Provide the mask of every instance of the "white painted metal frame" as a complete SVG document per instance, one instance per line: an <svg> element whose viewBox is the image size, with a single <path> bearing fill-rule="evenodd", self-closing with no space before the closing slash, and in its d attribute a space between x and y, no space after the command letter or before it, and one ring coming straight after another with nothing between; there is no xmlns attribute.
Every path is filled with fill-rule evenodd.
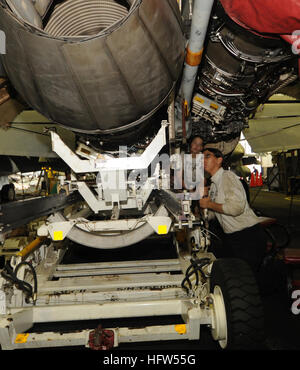
<svg viewBox="0 0 300 370"><path fill-rule="evenodd" d="M57 333L53 332L39 333L25 333L36 323L93 320L116 319L137 317L174 316L178 315L182 317L185 323L183 332L176 329L177 325L159 325L136 329L128 328L112 328L115 334L114 347L124 342L130 342L186 339L195 340L200 338L200 325L205 324L210 326L213 322L212 311L208 305L200 309L200 302L195 298L190 298L181 287L183 276L180 263L178 259L81 264L69 265L59 265L65 251L64 249L56 250L52 244L48 249L44 261L36 268L39 286L36 305L26 304L23 297L17 300L13 299L6 301L5 313L0 314L0 342L2 349L34 348L45 347L78 346L88 346L89 330L83 330L72 333ZM0 286L3 290L4 281L0 281ZM53 277L58 280L50 281Z"/></svg>
<svg viewBox="0 0 300 370"><path fill-rule="evenodd" d="M102 199L101 196L96 197L90 189L85 182L77 181L75 182L79 192L85 200L94 213L98 213L100 211L112 210L114 203L118 203L118 207L122 209L132 209L136 208L140 210L146 203L151 193L155 186L155 179L152 177L150 177L141 188L139 192L134 194L133 196L128 192L126 190L127 196L126 201L120 202L119 195L116 191L113 195L116 197L115 201Z"/></svg>
<svg viewBox="0 0 300 370"><path fill-rule="evenodd" d="M141 171L147 169L161 150L166 144L166 129L169 124L167 121L162 121L161 127L156 136L140 156L121 157L115 158L109 155L94 152L86 156L90 159L82 159L76 154L63 142L58 134L52 131L51 133L52 147L53 151L59 155L75 173L80 173L99 172L101 180L98 186L98 196L95 196L89 188L84 182L76 181L76 185L80 193L94 213L105 210L112 210L115 204L120 208L125 209L136 208L140 210L146 203L157 182L157 177L148 178L138 191L135 190L132 195L127 189L128 182L126 172L128 170L137 170ZM108 181L103 180L108 176ZM116 181L115 188L113 185ZM77 150L77 153L81 151Z"/></svg>
<svg viewBox="0 0 300 370"><path fill-rule="evenodd" d="M59 240L62 240L66 238L74 226L86 232L92 233L99 232L110 232L131 231L136 230L147 223L152 227L153 231L157 234L162 234L159 232L159 228L162 224L165 228L164 233L166 234L169 232L172 222L171 218L167 216L160 216L146 215L138 219L124 219L116 220L94 221L90 221L83 219L76 219L68 221L51 222L51 223L42 225L38 230L38 236L46 236L50 235L53 240L58 240L55 238L55 234L58 230L62 234L62 238Z"/></svg>
<svg viewBox="0 0 300 370"><path fill-rule="evenodd" d="M151 163L159 152L166 144L166 128L168 125L168 121L162 121L161 127L157 134L150 144L143 153L142 155L134 157L134 156L122 158L113 158L110 156L101 155L98 159L82 160L67 146L55 132L51 131L52 147L53 151L58 154L59 157L62 158L75 173L83 173L104 171L123 170L139 170L148 168Z"/></svg>

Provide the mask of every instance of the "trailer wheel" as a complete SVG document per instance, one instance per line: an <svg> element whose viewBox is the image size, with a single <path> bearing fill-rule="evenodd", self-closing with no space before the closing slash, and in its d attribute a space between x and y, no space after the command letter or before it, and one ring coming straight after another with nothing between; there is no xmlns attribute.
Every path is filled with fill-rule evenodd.
<svg viewBox="0 0 300 370"><path fill-rule="evenodd" d="M4 185L1 191L1 200L7 202L14 201L15 199L15 188L13 184L6 184L8 185Z"/></svg>
<svg viewBox="0 0 300 370"><path fill-rule="evenodd" d="M219 259L214 262L212 267L210 285L211 296L213 303L213 316L212 335L214 339L218 341L222 349L257 349L263 347L264 337L264 319L262 303L255 278L249 266L243 260L231 258L233 259Z"/></svg>

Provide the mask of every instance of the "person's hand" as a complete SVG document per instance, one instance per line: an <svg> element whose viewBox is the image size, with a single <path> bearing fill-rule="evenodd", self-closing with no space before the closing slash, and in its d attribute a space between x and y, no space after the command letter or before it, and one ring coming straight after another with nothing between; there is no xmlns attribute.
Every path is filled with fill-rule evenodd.
<svg viewBox="0 0 300 370"><path fill-rule="evenodd" d="M204 186L203 198L204 197L208 197L209 191L209 187L208 186Z"/></svg>
<svg viewBox="0 0 300 370"><path fill-rule="evenodd" d="M200 207L204 209L208 209L210 208L211 198L209 197L205 197L201 199L200 198L199 203Z"/></svg>

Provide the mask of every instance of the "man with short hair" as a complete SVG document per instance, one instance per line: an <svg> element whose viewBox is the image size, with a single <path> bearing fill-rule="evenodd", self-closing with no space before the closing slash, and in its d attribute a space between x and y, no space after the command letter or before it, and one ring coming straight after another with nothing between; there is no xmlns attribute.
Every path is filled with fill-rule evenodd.
<svg viewBox="0 0 300 370"><path fill-rule="evenodd" d="M211 185L208 197L199 200L200 208L211 210L218 220L225 234L224 247L228 249L229 253L232 257L240 258L246 261L252 268L255 274L257 273L261 264L265 252L267 241L267 237L260 223L260 219L255 214L247 202L245 191L239 179L233 172L222 169L223 155L219 150L214 148L206 148L204 151L204 168L211 176Z"/></svg>

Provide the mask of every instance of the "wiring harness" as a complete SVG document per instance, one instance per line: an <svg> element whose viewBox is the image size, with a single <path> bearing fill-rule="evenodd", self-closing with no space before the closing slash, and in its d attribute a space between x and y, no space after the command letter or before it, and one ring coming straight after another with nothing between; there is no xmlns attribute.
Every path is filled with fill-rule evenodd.
<svg viewBox="0 0 300 370"><path fill-rule="evenodd" d="M6 263L6 264L1 272L1 276L6 280L10 282L14 285L16 286L16 288L23 291L25 295L25 303L29 303L30 298L32 298L34 304L35 304L37 297L37 278L35 270L29 262L23 261L17 265L14 270L12 269L8 263ZM24 265L28 266L33 276L34 287L32 287L32 285L25 281L21 280L17 278L17 274L21 266L22 266Z"/></svg>
<svg viewBox="0 0 300 370"><path fill-rule="evenodd" d="M189 294L191 290L192 292L193 286L191 280L190 280L193 275L195 275L196 280L195 285L196 288L199 284L199 273L201 276L205 283L206 282L208 277L203 270L203 267L211 263L211 260L208 258L203 258L199 259L195 258L191 258L190 263L191 261L191 265L187 268L185 275L185 277L181 283L181 287L186 290L187 294ZM188 287L185 285L188 284Z"/></svg>

